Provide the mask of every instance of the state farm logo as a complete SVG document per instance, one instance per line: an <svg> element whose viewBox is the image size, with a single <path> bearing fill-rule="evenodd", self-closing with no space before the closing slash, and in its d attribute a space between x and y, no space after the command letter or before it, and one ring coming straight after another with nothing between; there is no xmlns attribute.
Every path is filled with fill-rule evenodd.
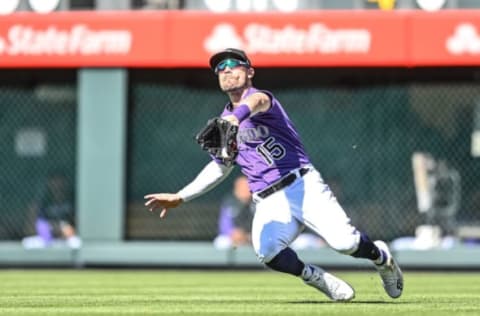
<svg viewBox="0 0 480 316"><path fill-rule="evenodd" d="M24 55L54 55L58 56L67 55L124 55L130 52L132 44L132 34L127 30L112 30L108 29L98 30L89 29L86 25L80 24L73 25L70 29L60 29L55 26L50 26L44 29L37 29L29 25L15 24L8 29L6 36L0 34L0 55L9 55L13 56Z"/></svg>
<svg viewBox="0 0 480 316"><path fill-rule="evenodd" d="M285 25L283 28L277 29L265 24L253 23L247 24L242 33L238 34L234 26L228 23L223 23L215 26L211 33L206 39L204 43L205 49L212 53L227 47L233 47L243 49L250 53L256 53L277 54L284 53L303 54L308 53L331 54L365 54L369 52L371 47L371 32L367 29L331 29L321 23L313 23L304 29L296 27L292 25Z"/></svg>
<svg viewBox="0 0 480 316"><path fill-rule="evenodd" d="M480 35L477 31L476 27L472 24L468 23L462 23L456 27L454 34L447 39L446 43L446 47L449 52L455 55L468 54L475 55L480 54Z"/></svg>

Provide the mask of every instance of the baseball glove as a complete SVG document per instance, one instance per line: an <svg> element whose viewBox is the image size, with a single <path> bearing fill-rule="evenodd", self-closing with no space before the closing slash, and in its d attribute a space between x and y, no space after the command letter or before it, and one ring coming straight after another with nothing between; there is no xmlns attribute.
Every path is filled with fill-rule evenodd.
<svg viewBox="0 0 480 316"><path fill-rule="evenodd" d="M204 128L203 127L196 136L196 140L202 149L207 151L216 158L221 160L225 166L230 166L233 164L238 153L237 142L236 138L238 130L238 126L232 124L228 121L218 117L216 117L209 120Z"/></svg>

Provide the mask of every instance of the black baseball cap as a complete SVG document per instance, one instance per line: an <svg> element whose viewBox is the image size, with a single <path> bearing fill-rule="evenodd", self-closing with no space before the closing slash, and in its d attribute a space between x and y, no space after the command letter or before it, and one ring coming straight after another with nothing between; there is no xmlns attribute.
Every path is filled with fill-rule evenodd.
<svg viewBox="0 0 480 316"><path fill-rule="evenodd" d="M232 58L237 59L243 61L247 63L250 68L251 64L251 63L248 57L245 52L239 49L231 48L227 48L215 54L211 57L209 62L210 64L211 69L215 71L216 66L222 61L228 58Z"/></svg>

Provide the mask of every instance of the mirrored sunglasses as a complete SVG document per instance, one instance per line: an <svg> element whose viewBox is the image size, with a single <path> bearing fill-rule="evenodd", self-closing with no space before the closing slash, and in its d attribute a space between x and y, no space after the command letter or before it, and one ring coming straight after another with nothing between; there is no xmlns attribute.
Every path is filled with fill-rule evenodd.
<svg viewBox="0 0 480 316"><path fill-rule="evenodd" d="M240 60L236 59L229 58L222 61L217 65L215 69L215 73L218 74L218 72L222 71L226 69L226 67L229 67L231 69L232 69L239 66L243 66L248 67L249 65L248 63Z"/></svg>

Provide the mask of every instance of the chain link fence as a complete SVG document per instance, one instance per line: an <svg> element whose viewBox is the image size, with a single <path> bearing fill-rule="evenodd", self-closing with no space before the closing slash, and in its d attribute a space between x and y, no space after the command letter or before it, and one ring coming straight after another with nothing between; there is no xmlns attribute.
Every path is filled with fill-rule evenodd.
<svg viewBox="0 0 480 316"><path fill-rule="evenodd" d="M470 155L470 143L473 124L472 112L480 101L480 90L477 83L470 79L461 81L440 80L433 74L408 76L387 70L365 75L357 70L350 74L346 71L298 70L279 70L259 69L256 82L258 87L271 90L285 107L300 133L310 157L331 187L357 227L370 233L373 237L391 240L400 236L413 235L418 224L436 224L430 213L441 212L441 203L453 203L450 198L457 184L461 187L460 203L454 206L451 218L456 226L468 223L480 222L480 162ZM131 104L130 147L127 223L127 239L194 240L212 240L217 233L217 223L220 200L231 189L233 176L206 195L183 205L170 213L167 221L161 221L143 208L143 194L154 192L175 192L194 178L209 159L195 144L193 136L209 118L219 114L227 99L216 86L216 80L209 72L190 72L188 81L184 72L171 73L167 76L156 76L154 80L138 78L133 80L131 88ZM427 154L459 174L459 181L445 185L429 212L419 213L412 164L413 154L418 152ZM442 76L448 78L448 70ZM433 191L442 189L438 185Z"/></svg>
<svg viewBox="0 0 480 316"><path fill-rule="evenodd" d="M284 106L297 127L313 162L329 184L357 227L368 232L373 238L394 239L400 236L413 235L419 225L440 220L431 214L450 205L448 214L453 233L461 225L480 225L480 160L471 156L471 133L477 125L474 114L480 106L480 90L472 68L457 72L447 69L431 73L415 72L406 77L405 70L389 70L257 69L255 84L260 88L271 90ZM215 76L205 69L171 70L130 70L128 142L125 224L125 240L212 240L216 235L220 203L224 195L230 192L237 171L216 189L170 213L167 220L161 221L143 207L143 196L148 193L176 191L193 179L210 158L195 143L193 137L209 118L218 114L228 99L217 87ZM0 88L0 139L2 146L0 154L0 240L17 240L34 233L36 207L50 176L62 174L69 185L64 192L74 206L76 138L76 83L71 74L52 81L40 70L33 78L31 73L13 83L10 75L3 76ZM457 177L451 181L437 181L433 206L428 212L419 212L412 162L413 154L424 153ZM459 195L459 201L453 201L454 192Z"/></svg>
<svg viewBox="0 0 480 316"><path fill-rule="evenodd" d="M17 71L16 76L10 76L8 72L1 73L0 100L0 146L0 240L18 240L26 236L34 235L36 219L48 206L60 201L70 203L69 212L73 212L74 195L73 190L75 167L76 129L76 89L72 73L55 75L56 71L33 71L29 72ZM58 185L62 186L62 196L52 195L52 190L59 194ZM52 179L62 177L61 183ZM70 213L72 221L74 216Z"/></svg>

